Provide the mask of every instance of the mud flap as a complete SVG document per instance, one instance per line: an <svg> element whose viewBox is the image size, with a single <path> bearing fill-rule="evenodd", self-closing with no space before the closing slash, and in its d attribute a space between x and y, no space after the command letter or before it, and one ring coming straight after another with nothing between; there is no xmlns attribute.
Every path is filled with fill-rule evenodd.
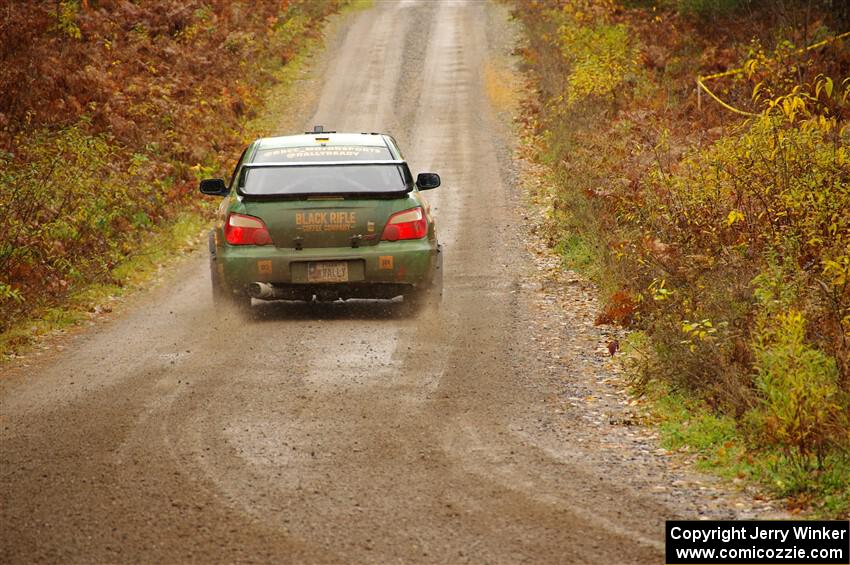
<svg viewBox="0 0 850 565"><path fill-rule="evenodd" d="M441 302L443 294L443 258L444 254L442 245L437 245L437 254L434 273L431 286L432 290L431 291L438 303Z"/></svg>
<svg viewBox="0 0 850 565"><path fill-rule="evenodd" d="M245 294L235 294L227 287L222 278L222 274L217 261L215 241L215 232L211 230L208 237L208 245L210 253L209 265L213 306L216 310L222 313L227 309L234 308L244 315L251 312L251 298Z"/></svg>
<svg viewBox="0 0 850 565"><path fill-rule="evenodd" d="M438 245L433 276L430 285L424 288L415 290L409 294L405 295L404 302L408 304L408 313L413 314L422 310L435 310L439 308L442 301L443 291L443 259L444 253L441 245Z"/></svg>

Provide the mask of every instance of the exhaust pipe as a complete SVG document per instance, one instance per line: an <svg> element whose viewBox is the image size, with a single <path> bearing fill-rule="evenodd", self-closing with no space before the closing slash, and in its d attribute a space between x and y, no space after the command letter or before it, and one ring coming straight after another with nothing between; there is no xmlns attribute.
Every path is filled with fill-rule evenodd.
<svg viewBox="0 0 850 565"><path fill-rule="evenodd" d="M280 299L293 300L311 301L313 297L312 291L307 290L275 286L269 283L263 282L252 282L247 287L247 292L250 297L263 300L276 300Z"/></svg>
<svg viewBox="0 0 850 565"><path fill-rule="evenodd" d="M248 285L248 293L252 298L263 299L270 299L275 297L276 295L275 289L270 284L261 282L255 282Z"/></svg>

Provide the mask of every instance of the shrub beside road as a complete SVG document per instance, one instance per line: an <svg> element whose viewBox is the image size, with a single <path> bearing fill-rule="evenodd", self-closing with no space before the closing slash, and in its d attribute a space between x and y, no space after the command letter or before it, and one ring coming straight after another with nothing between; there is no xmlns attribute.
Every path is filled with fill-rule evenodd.
<svg viewBox="0 0 850 565"><path fill-rule="evenodd" d="M849 15L824 3L790 3L784 16L771 13L771 3L652 2L635 5L602 0L582 2L533 2L516 11L529 36L523 54L538 96L528 102L526 150L549 168L551 180L534 197L547 211L546 238L559 250L567 267L586 271L601 285L607 302L598 319L635 329L629 345L641 391L679 398L676 408L661 402L671 445L699 451L705 465L731 476L754 478L802 509L813 503L820 513L845 516L850 509L850 421L850 126L848 40L842 34ZM697 96L696 78L707 75L703 87Z"/></svg>

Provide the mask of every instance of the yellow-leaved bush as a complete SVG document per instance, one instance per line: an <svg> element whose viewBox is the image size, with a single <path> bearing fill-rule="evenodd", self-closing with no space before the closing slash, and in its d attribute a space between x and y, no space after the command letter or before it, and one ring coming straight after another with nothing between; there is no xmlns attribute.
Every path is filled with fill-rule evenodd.
<svg viewBox="0 0 850 565"><path fill-rule="evenodd" d="M606 97L615 97L618 90L636 71L635 56L630 46L628 27L623 25L599 23L591 27L583 27L563 24L559 30L559 39L566 58L571 62L572 70L568 79L566 104L570 105L591 96Z"/></svg>
<svg viewBox="0 0 850 565"><path fill-rule="evenodd" d="M832 446L844 447L848 438L848 400L846 392L841 392L835 359L808 344L806 338L806 320L801 312L793 310L762 319L756 347L756 367L755 382L759 395L759 403L746 415L761 443L773 446L782 451L789 460L802 470L820 466Z"/></svg>
<svg viewBox="0 0 850 565"><path fill-rule="evenodd" d="M812 431L828 420L826 397L833 398L837 412L847 412L848 358L850 351L850 283L846 272L850 263L850 169L845 161L850 139L848 128L841 129L832 121L768 111L709 147L691 155L672 168L658 167L644 179L639 198L620 201L622 226L644 234L647 244L630 246L622 256L638 290L643 289L643 324L658 338L658 371L665 371L686 388L699 389L740 414L755 404L761 407L763 433L794 448L801 459L821 452L825 443L811 439ZM712 340L682 339L682 320L712 320ZM665 280L670 298L664 301L651 300L657 280ZM790 406L794 406L796 423L788 423Z"/></svg>

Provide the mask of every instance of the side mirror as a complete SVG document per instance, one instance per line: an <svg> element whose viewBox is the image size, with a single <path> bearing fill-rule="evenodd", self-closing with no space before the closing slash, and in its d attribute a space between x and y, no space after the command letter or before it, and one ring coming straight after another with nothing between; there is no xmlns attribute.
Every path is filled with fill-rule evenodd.
<svg viewBox="0 0 850 565"><path fill-rule="evenodd" d="M433 189L439 187L441 183L440 176L435 173L420 173L417 177L416 183L417 187L421 190L428 190Z"/></svg>
<svg viewBox="0 0 850 565"><path fill-rule="evenodd" d="M200 192L207 195L220 196L226 196L229 194L229 190L223 179L205 179L200 182Z"/></svg>

